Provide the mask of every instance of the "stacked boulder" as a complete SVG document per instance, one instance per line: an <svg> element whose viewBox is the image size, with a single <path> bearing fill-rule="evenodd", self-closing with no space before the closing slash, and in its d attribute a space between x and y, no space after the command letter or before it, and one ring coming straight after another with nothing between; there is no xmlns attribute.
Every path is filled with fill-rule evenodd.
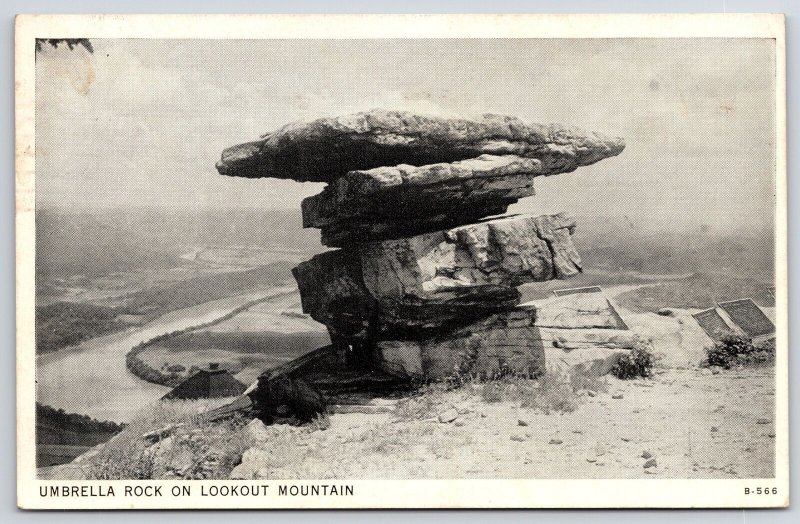
<svg viewBox="0 0 800 524"><path fill-rule="evenodd" d="M534 374L544 369L544 351L534 306L519 306L518 285L570 277L581 271L580 258L572 243L575 221L562 214L539 216L517 215L496 217L521 198L534 195L534 178L569 172L622 152L623 140L554 125L531 124L510 116L488 115L476 120L434 118L403 112L373 111L288 125L255 141L226 149L216 167L222 175L255 178L268 177L328 183L326 189L302 202L303 225L320 229L323 244L336 249L318 255L294 268L305 312L328 327L333 345L352 367L378 367L400 376L439 379L454 373L489 375L508 370Z"/></svg>

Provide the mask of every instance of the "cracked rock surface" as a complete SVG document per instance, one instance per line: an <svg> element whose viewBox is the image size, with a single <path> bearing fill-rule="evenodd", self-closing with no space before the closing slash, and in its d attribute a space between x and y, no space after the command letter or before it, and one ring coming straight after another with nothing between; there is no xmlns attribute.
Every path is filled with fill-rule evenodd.
<svg viewBox="0 0 800 524"><path fill-rule="evenodd" d="M537 325L544 328L569 329L579 329L592 328L618 330L628 330L627 326L607 298L603 293L577 293L575 294L549 298L524 304L526 306L535 306L538 310Z"/></svg>
<svg viewBox="0 0 800 524"><path fill-rule="evenodd" d="M526 283L568 277L580 271L580 259L571 241L574 221L562 215L512 216L407 238L362 244L358 249L345 248L320 254L296 267L294 272L301 294L304 311L328 327L332 335L365 338L371 333L394 333L459 324L513 307L520 301L517 286Z"/></svg>
<svg viewBox="0 0 800 524"><path fill-rule="evenodd" d="M292 270L300 292L303 311L319 322L326 325L333 339L344 337L367 339L371 321L377 314L377 302L364 286L360 261L356 253L346 250L336 250L322 253L305 262L301 263Z"/></svg>
<svg viewBox="0 0 800 524"><path fill-rule="evenodd" d="M412 303L416 301L439 303L470 297L490 296L501 289L514 288L525 283L564 278L577 274L581 269L579 256L572 243L570 236L575 227L574 221L562 215L549 215L537 217L524 215L499 218L417 236L364 244L359 251L365 285L372 295L382 302Z"/></svg>

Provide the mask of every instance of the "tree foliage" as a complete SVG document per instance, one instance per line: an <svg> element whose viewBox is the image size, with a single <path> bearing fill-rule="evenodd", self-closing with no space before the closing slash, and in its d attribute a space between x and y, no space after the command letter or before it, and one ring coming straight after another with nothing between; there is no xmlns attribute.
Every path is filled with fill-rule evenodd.
<svg viewBox="0 0 800 524"><path fill-rule="evenodd" d="M128 325L117 320L118 311L114 308L97 305L66 302L58 302L36 308L36 353L45 353L59 350L65 347L72 346L94 337L111 333L125 328Z"/></svg>
<svg viewBox="0 0 800 524"><path fill-rule="evenodd" d="M75 47L80 46L84 47L89 53L94 53L93 47L88 38L75 38L71 39L67 38L58 38L52 39L37 38L35 43L36 47L36 52L38 53L42 51L46 45L48 45L54 48L58 48L62 44L66 45L71 52Z"/></svg>
<svg viewBox="0 0 800 524"><path fill-rule="evenodd" d="M109 421L99 421L86 415L71 413L66 413L63 408L58 409L42 404L36 403L36 411L37 425L55 426L64 431L72 431L80 433L91 433L95 432L110 433L116 433L122 430L126 425Z"/></svg>

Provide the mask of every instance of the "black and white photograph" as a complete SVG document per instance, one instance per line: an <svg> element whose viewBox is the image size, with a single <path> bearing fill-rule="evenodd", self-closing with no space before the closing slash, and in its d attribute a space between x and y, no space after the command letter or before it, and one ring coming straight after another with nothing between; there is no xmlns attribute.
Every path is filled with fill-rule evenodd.
<svg viewBox="0 0 800 524"><path fill-rule="evenodd" d="M620 38L588 22L585 36L563 21L543 17L442 17L377 19L308 17L221 18L229 32L203 38L207 20L172 18L22 17L17 21L17 269L19 482L27 480L24 506L188 507L203 493L203 507L379 507L785 506L788 502L786 204L783 19L778 15L722 16L701 36L691 16L641 19L641 35L625 32L626 19L606 18L607 28L620 27ZM123 489L164 485L165 499L123 500ZM551 500L525 496L527 482L572 488ZM439 499L399 498L416 490L443 493L464 481L464 492ZM371 481L395 481L399 491L369 487ZM621 489L647 492L640 498L622 499ZM87 485L97 498L75 495ZM489 494L502 480L504 495ZM679 496L653 486L675 486ZM387 37L374 36L384 20Z"/></svg>

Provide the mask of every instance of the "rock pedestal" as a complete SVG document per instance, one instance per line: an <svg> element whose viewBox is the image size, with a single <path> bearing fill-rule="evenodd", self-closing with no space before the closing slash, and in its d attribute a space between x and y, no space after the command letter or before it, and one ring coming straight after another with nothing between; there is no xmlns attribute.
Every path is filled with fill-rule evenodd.
<svg viewBox="0 0 800 524"><path fill-rule="evenodd" d="M226 149L216 167L222 175L281 178L329 183L321 193L302 201L303 226L321 228L323 244L336 248L299 265L293 271L301 293L303 310L328 328L333 342L354 364L372 365L401 376L438 379L457 373L489 375L510 371L534 374L544 370L544 339L534 306L519 306L518 285L570 277L581 271L581 260L570 239L576 223L564 214L537 216L517 215L488 218L505 213L509 205L534 193L534 178L568 172L622 152L624 141L563 126L530 124L513 117L488 115L476 120L442 119L401 112L376 111L285 126L259 140Z"/></svg>

